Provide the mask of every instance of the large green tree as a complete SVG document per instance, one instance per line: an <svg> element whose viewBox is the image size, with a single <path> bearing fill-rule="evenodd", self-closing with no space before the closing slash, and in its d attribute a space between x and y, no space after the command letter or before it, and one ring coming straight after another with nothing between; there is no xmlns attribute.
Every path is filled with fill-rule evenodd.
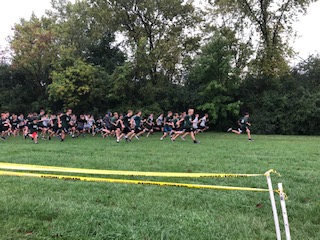
<svg viewBox="0 0 320 240"><path fill-rule="evenodd" d="M12 55L12 68L21 71L25 72L25 77L28 82L25 84L30 84L33 90L32 94L33 94L39 97L45 95L46 86L51 83L50 76L50 72L52 69L58 53L57 38L54 21L51 19L46 17L38 18L33 14L29 20L22 19L19 23L14 25L14 35L10 40L10 44Z"/></svg>
<svg viewBox="0 0 320 240"><path fill-rule="evenodd" d="M98 70L93 66L78 59L74 62L73 66L68 67L62 71L52 71L52 84L50 84L48 90L50 98L56 101L62 101L65 108L70 107L75 108L80 111L87 111L93 106L94 102L90 101L94 98L92 95L94 92L94 86L99 87L94 81L99 81L98 76Z"/></svg>
<svg viewBox="0 0 320 240"><path fill-rule="evenodd" d="M99 11L94 11L93 7L89 4L89 1L78 1L74 4L64 0L54 0L53 5L54 9L49 14L52 18L56 19L58 26L59 38L60 44L67 46L73 50L73 55L77 58L85 59L85 61L104 68L109 75L114 71L117 66L122 66L125 59L124 55L119 48L115 43L114 26L100 18L101 12L106 13L107 10L103 9L99 9Z"/></svg>
<svg viewBox="0 0 320 240"><path fill-rule="evenodd" d="M198 48L198 37L188 36L187 31L192 31L200 19L197 15L191 1L171 0L153 1L155 0L136 0L132 1L118 0L109 1L95 0L90 1L95 10L101 14L101 9L105 10L105 17L104 21L114 27L114 31L116 31L123 37L129 57L131 72L127 77L128 85L133 85L135 98L140 98L134 102L139 102L139 105L149 105L158 102L163 108L167 108L168 104L164 102L171 98L175 98L177 94L172 93L172 89L183 80L184 59Z"/></svg>
<svg viewBox="0 0 320 240"><path fill-rule="evenodd" d="M257 0L209 0L215 10L223 19L222 24L227 25L232 28L240 34L248 36L253 41L258 41L259 48L254 57L255 60L251 66L250 71L257 76L263 76L268 78L272 78L281 76L289 71L287 61L291 54L291 51L288 39L293 36L292 24L296 20L298 15L302 13L306 13L308 7L311 2L315 2L317 0Z"/></svg>
<svg viewBox="0 0 320 240"><path fill-rule="evenodd" d="M244 107L253 111L252 119L255 132L266 134L320 134L319 122L320 104L320 60L318 55L314 57L310 57L306 60L301 62L286 75L280 78L278 89L272 89L262 90L256 88L258 79L250 77L243 82L241 88L241 98L245 99Z"/></svg>
<svg viewBox="0 0 320 240"><path fill-rule="evenodd" d="M211 123L221 122L226 120L228 117L236 116L239 114L241 103L237 98L239 91L240 82L241 78L239 76L245 66L249 56L246 52L245 48L240 48L238 39L235 37L234 33L228 29L222 29L224 30L217 31L207 45L203 46L201 55L196 59L194 67L191 70L187 84L189 90L190 98L194 100L193 104L204 111L210 114ZM243 49L243 51L239 53L239 49Z"/></svg>
<svg viewBox="0 0 320 240"><path fill-rule="evenodd" d="M33 13L29 20L21 19L19 23L15 24L13 29L15 34L9 39L10 47L11 60L9 68L10 77L5 79L8 88L6 91L7 101L4 105L9 104L11 110L24 112L29 111L34 111L40 108L49 108L48 96L46 91L47 87L51 82L50 73L54 68L58 53L57 36L54 20L48 17L37 18Z"/></svg>
<svg viewBox="0 0 320 240"><path fill-rule="evenodd" d="M113 107L112 99L109 94L114 86L111 81L111 74L119 67L124 64L125 58L124 54L115 43L115 36L109 24L104 24L99 17L100 12L94 11L88 1L80 1L73 4L66 1L55 1L53 3L54 10L49 13L52 18L56 19L57 25L57 30L59 33L59 41L61 48L61 53L59 56L59 61L52 75L54 80L49 90L51 99L61 105L62 102L64 106L73 106L80 111L90 111L94 108L96 112L103 112ZM72 76L69 71L79 71L80 76L88 76L86 77L79 77L79 81L75 76L72 81L69 81ZM89 92L83 93L84 85ZM84 67L84 71L80 71L80 67ZM93 76L84 75L89 72ZM69 87L71 91L63 91ZM71 84L66 87L66 81ZM69 94L74 95L72 98Z"/></svg>

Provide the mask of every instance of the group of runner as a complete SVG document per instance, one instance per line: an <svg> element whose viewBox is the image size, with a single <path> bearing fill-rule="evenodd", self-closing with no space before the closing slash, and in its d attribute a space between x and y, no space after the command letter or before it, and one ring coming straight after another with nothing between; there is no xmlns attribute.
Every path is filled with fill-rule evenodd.
<svg viewBox="0 0 320 240"><path fill-rule="evenodd" d="M0 125L1 139L4 140L11 135L16 136L23 134L24 138L31 138L36 143L38 143L38 139L49 140L56 136L63 142L68 134L73 138L90 134L94 135L101 134L104 138L108 136L113 136L118 143L123 139L128 142L134 138L138 139L143 133L147 137L154 132L158 131L163 133L161 141L168 136L174 142L179 136L183 141L187 135L190 135L194 143L200 143L196 139L195 135L208 129L208 113L200 118L199 114L194 114L194 110L190 109L186 112L180 114L169 111L167 114L161 114L155 119L153 113L144 118L141 111L134 113L131 109L125 114L120 114L116 112L107 114L103 117L96 119L90 114L84 114L77 117L69 108L65 113L53 114L48 114L43 110L38 113L29 113L26 117L22 114L18 115L7 112L1 113Z"/></svg>

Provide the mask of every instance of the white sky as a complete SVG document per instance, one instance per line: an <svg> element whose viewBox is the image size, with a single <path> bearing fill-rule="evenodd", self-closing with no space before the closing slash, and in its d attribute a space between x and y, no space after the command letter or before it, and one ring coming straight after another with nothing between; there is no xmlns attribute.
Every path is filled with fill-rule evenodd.
<svg viewBox="0 0 320 240"><path fill-rule="evenodd" d="M11 30L15 23L19 22L20 18L24 18L28 19L33 12L38 16L43 15L46 9L51 9L51 0L0 0L1 5L0 12L0 50L5 48L8 45L6 39L8 36L13 34L12 30ZM311 54L320 53L320 31L318 31L316 26L320 23L320 1L315 3L311 4L308 10L308 15L300 17L300 21L294 24L294 30L297 31L298 37L295 41L293 45L295 51L299 53L299 57L305 59ZM299 61L299 59L296 59L295 62ZM76 0L72 0L73 3Z"/></svg>

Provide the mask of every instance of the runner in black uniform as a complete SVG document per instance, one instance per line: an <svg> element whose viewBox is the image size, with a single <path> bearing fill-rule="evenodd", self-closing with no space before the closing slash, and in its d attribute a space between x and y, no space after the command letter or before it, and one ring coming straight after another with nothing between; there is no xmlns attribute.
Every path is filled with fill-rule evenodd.
<svg viewBox="0 0 320 240"><path fill-rule="evenodd" d="M251 122L250 124L249 121L250 114L245 112L244 117L240 118L238 121L239 128L237 130L230 128L226 131L231 132L238 134L241 134L242 132L246 132L248 137L248 139L250 142L254 140L251 137L251 132L249 127L251 126Z"/></svg>
<svg viewBox="0 0 320 240"><path fill-rule="evenodd" d="M192 127L193 122L192 117L194 113L194 109L189 109L188 112L188 116L187 114L184 118L184 135L181 137L184 141L186 136L187 135L191 134L190 135L194 143L197 144L200 142L196 140L193 128ZM181 134L176 134L173 138L172 136L172 141L176 141L174 140Z"/></svg>
<svg viewBox="0 0 320 240"><path fill-rule="evenodd" d="M78 138L81 134L84 138L84 126L87 122L87 120L86 120L84 115L80 115L80 116L77 120L77 125L76 123L77 129L77 136Z"/></svg>
<svg viewBox="0 0 320 240"><path fill-rule="evenodd" d="M7 139L5 137L9 132L11 127L8 113L1 113L0 121L0 125L1 139L3 140Z"/></svg>
<svg viewBox="0 0 320 240"><path fill-rule="evenodd" d="M98 118L96 122L94 124L94 130L93 135L97 134L98 133L102 133L103 129L103 120L100 118Z"/></svg>
<svg viewBox="0 0 320 240"><path fill-rule="evenodd" d="M112 136L116 136L117 141L121 133L121 125L119 121L119 116L117 112L114 112L112 116L108 119L110 126L109 128L105 127L102 131L106 133L102 136L104 137L108 136L109 133Z"/></svg>
<svg viewBox="0 0 320 240"><path fill-rule="evenodd" d="M114 112L113 117L110 118L110 128L111 134L115 134L117 143L121 142L120 141L121 129L125 128L124 127L122 121L119 117L119 114L116 112Z"/></svg>
<svg viewBox="0 0 320 240"><path fill-rule="evenodd" d="M168 135L170 135L171 138L171 134L173 127L173 121L172 123L173 118L172 117L173 114L170 110L167 115L164 119L164 122L163 135L160 139L161 141Z"/></svg>
<svg viewBox="0 0 320 240"><path fill-rule="evenodd" d="M72 110L70 109L68 109L66 113L61 115L62 116L58 117L58 126L61 131L61 141L63 142L67 133L69 132L69 123L71 119Z"/></svg>
<svg viewBox="0 0 320 240"><path fill-rule="evenodd" d="M38 142L38 133L39 127L38 122L39 122L35 117L34 119L28 126L29 132L29 136L34 142L36 145Z"/></svg>
<svg viewBox="0 0 320 240"><path fill-rule="evenodd" d="M134 133L134 130L131 129L132 119L133 111L131 110L129 110L127 114L128 115L123 116L122 121L122 125L123 129L122 130L122 134L120 136L120 140L123 136L128 142L130 136Z"/></svg>
<svg viewBox="0 0 320 240"><path fill-rule="evenodd" d="M131 141L133 137L136 137L139 141L139 136L143 134L146 130L142 128L143 119L142 121L141 117L142 113L141 111L137 111L139 112L133 117L134 125L134 132L131 136L130 139Z"/></svg>
<svg viewBox="0 0 320 240"><path fill-rule="evenodd" d="M25 120L25 125L23 130L24 138L27 138L29 135L29 125L31 125L34 119L34 117L32 113L28 113L27 118Z"/></svg>

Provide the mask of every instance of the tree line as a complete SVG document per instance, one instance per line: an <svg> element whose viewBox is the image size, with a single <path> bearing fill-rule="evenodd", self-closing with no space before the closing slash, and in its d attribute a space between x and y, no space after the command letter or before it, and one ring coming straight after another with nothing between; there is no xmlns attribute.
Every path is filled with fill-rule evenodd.
<svg viewBox="0 0 320 240"><path fill-rule="evenodd" d="M224 130L234 124L241 113L250 111L253 132L269 134L320 134L319 118L320 104L320 56L312 56L293 67L288 64L295 55L287 40L293 37L292 24L301 13L306 13L308 6L315 0L263 0L259 1L241 0L205 0L197 4L192 0L82 0L73 4L65 0L52 0L52 10L48 10L44 16L39 17L32 15L29 20L23 19L14 25L14 34L9 41L10 48L6 54L10 54L10 59L0 63L0 110L18 113L25 113L44 109L52 113L70 107L77 113L91 112L96 115L115 110L124 112L128 109L138 109L146 113L158 113L170 110L181 112L190 107L209 114L212 127L217 130Z"/></svg>

